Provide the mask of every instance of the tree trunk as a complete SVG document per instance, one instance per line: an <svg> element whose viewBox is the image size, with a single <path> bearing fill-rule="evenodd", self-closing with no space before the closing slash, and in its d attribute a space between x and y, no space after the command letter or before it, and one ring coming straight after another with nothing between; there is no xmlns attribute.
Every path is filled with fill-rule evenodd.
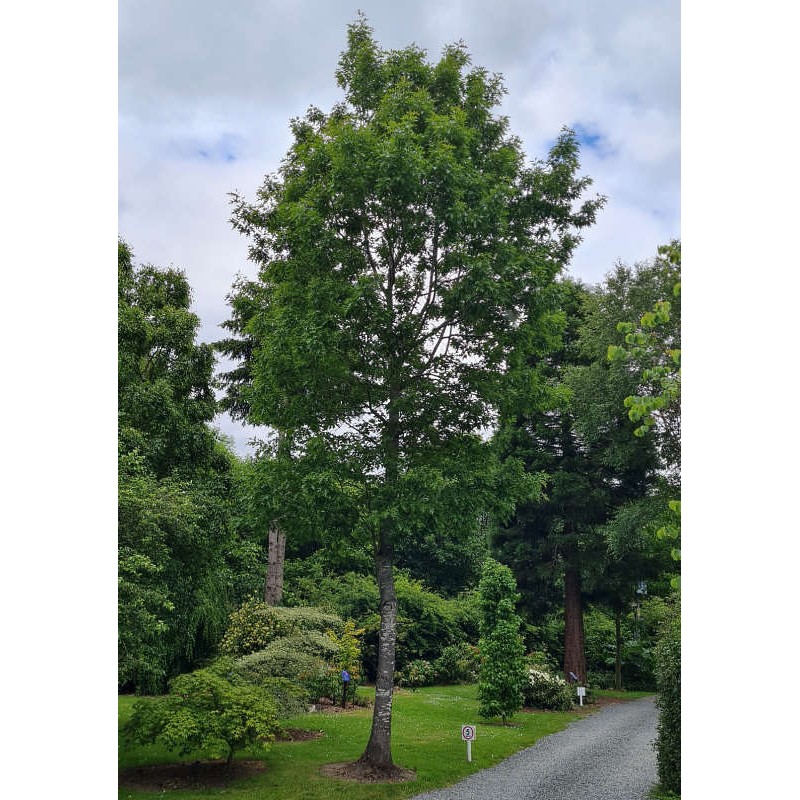
<svg viewBox="0 0 800 800"><path fill-rule="evenodd" d="M615 613L615 643L616 647L615 654L615 676L614 687L617 691L622 690L622 675L621 652L621 609L617 609Z"/></svg>
<svg viewBox="0 0 800 800"><path fill-rule="evenodd" d="M394 556L393 541L393 520L388 514L381 520L375 558L380 600L380 624L375 699L370 739L359 763L378 773L388 777L395 771L391 751L391 727L393 687L397 630L397 600L393 575ZM389 508L393 503L399 475L399 414L395 405L396 391L390 388L386 427L384 435L384 448L385 483Z"/></svg>
<svg viewBox="0 0 800 800"><path fill-rule="evenodd" d="M269 606L276 606L280 604L282 596L285 544L285 534L274 526L269 530L268 541L268 565L266 574L264 600Z"/></svg>
<svg viewBox="0 0 800 800"><path fill-rule="evenodd" d="M569 673L574 673L577 677L580 684L585 686L586 678L586 664L584 644L584 632L582 608L580 578L579 572L574 567L567 567L565 577L565 623L564 646L564 677L570 683L575 682Z"/></svg>
<svg viewBox="0 0 800 800"><path fill-rule="evenodd" d="M397 616L397 602L393 577L393 555L390 541L386 532L382 531L379 551L376 557L380 600L380 626L375 699L370 739L364 752L358 761L379 772L391 772L394 766L391 753L391 723Z"/></svg>

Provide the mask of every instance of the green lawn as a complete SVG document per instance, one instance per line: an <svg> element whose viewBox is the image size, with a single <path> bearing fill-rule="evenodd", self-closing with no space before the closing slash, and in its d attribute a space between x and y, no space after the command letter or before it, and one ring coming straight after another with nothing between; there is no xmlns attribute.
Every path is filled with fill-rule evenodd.
<svg viewBox="0 0 800 800"><path fill-rule="evenodd" d="M593 690L594 694L600 698L605 698L629 700L639 699L643 697L652 696L655 692L647 691L606 690Z"/></svg>
<svg viewBox="0 0 800 800"><path fill-rule="evenodd" d="M417 770L417 780L402 784L365 785L325 778L318 774L322 764L355 760L360 756L368 740L372 710L362 709L344 714L306 714L286 722L287 727L324 731L324 738L303 742L275 742L264 760L267 768L265 772L225 788L202 791L177 790L169 793L183 800L223 797L227 800L262 800L267 797L283 800L311 800L329 798L351 798L355 800L370 798L405 798L417 793L453 783L471 773L494 764L543 737L562 729L582 715L571 712L519 712L512 720L513 727L482 723L477 714L477 686L432 687L396 693L393 708L393 754L396 765ZM122 747L121 743L119 767L197 760L204 757L201 752L181 758L160 747ZM476 739L472 746L473 762L466 762L466 745L460 738L461 724L477 724ZM119 699L120 724L128 718L135 698L122 695ZM164 795L120 789L119 797L134 800ZM258 756L242 751L237 758L253 758ZM625 697L632 698L638 693L622 693Z"/></svg>

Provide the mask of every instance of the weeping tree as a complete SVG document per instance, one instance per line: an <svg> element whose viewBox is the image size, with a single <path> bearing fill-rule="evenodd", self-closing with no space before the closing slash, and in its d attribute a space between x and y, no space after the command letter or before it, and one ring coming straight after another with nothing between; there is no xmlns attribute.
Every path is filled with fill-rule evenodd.
<svg viewBox="0 0 800 800"><path fill-rule="evenodd" d="M253 203L234 193L232 225L251 240L250 257L259 267L254 307L247 323L249 378L238 388L250 422L293 432L292 449L298 457L309 448L329 456L319 481L322 487L337 483L359 512L352 536L364 535L371 541L380 595L380 634L373 723L360 767L385 776L395 772L391 752L391 713L398 607L393 576L398 546L449 520L450 536L477 524L488 506L494 514L510 513L516 495L534 491L519 463L493 468L491 447L476 433L491 428L520 358L547 349L555 311L548 288L570 258L580 229L592 223L601 199L581 199L590 179L578 177L578 145L573 132L562 130L545 161L526 164L519 139L510 134L507 119L492 113L505 91L500 77L472 67L464 45L448 46L436 64L414 45L398 51L380 49L364 16L351 25L336 75L345 97L327 113L313 107L290 124L294 140L278 171L267 176Z"/></svg>

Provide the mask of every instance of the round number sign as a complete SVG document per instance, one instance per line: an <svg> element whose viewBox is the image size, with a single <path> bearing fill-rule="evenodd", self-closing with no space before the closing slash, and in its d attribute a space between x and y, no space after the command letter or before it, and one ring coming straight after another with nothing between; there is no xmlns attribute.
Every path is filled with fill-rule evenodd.
<svg viewBox="0 0 800 800"><path fill-rule="evenodd" d="M466 741L470 741L475 739L475 733L476 733L474 725L463 725L461 729L462 740Z"/></svg>

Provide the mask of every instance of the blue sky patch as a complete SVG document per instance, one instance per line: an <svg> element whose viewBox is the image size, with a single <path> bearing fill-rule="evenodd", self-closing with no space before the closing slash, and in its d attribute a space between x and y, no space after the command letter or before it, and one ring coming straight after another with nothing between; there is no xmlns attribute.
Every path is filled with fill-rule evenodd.
<svg viewBox="0 0 800 800"><path fill-rule="evenodd" d="M170 140L167 145L169 155L180 159L197 160L213 163L231 163L236 161L240 156L244 146L244 139L240 135L229 133L224 133L213 139L202 139L195 137L190 137Z"/></svg>
<svg viewBox="0 0 800 800"><path fill-rule="evenodd" d="M578 124L573 124L573 128L582 147L594 149L598 149L602 139L601 134L594 129L588 128Z"/></svg>

